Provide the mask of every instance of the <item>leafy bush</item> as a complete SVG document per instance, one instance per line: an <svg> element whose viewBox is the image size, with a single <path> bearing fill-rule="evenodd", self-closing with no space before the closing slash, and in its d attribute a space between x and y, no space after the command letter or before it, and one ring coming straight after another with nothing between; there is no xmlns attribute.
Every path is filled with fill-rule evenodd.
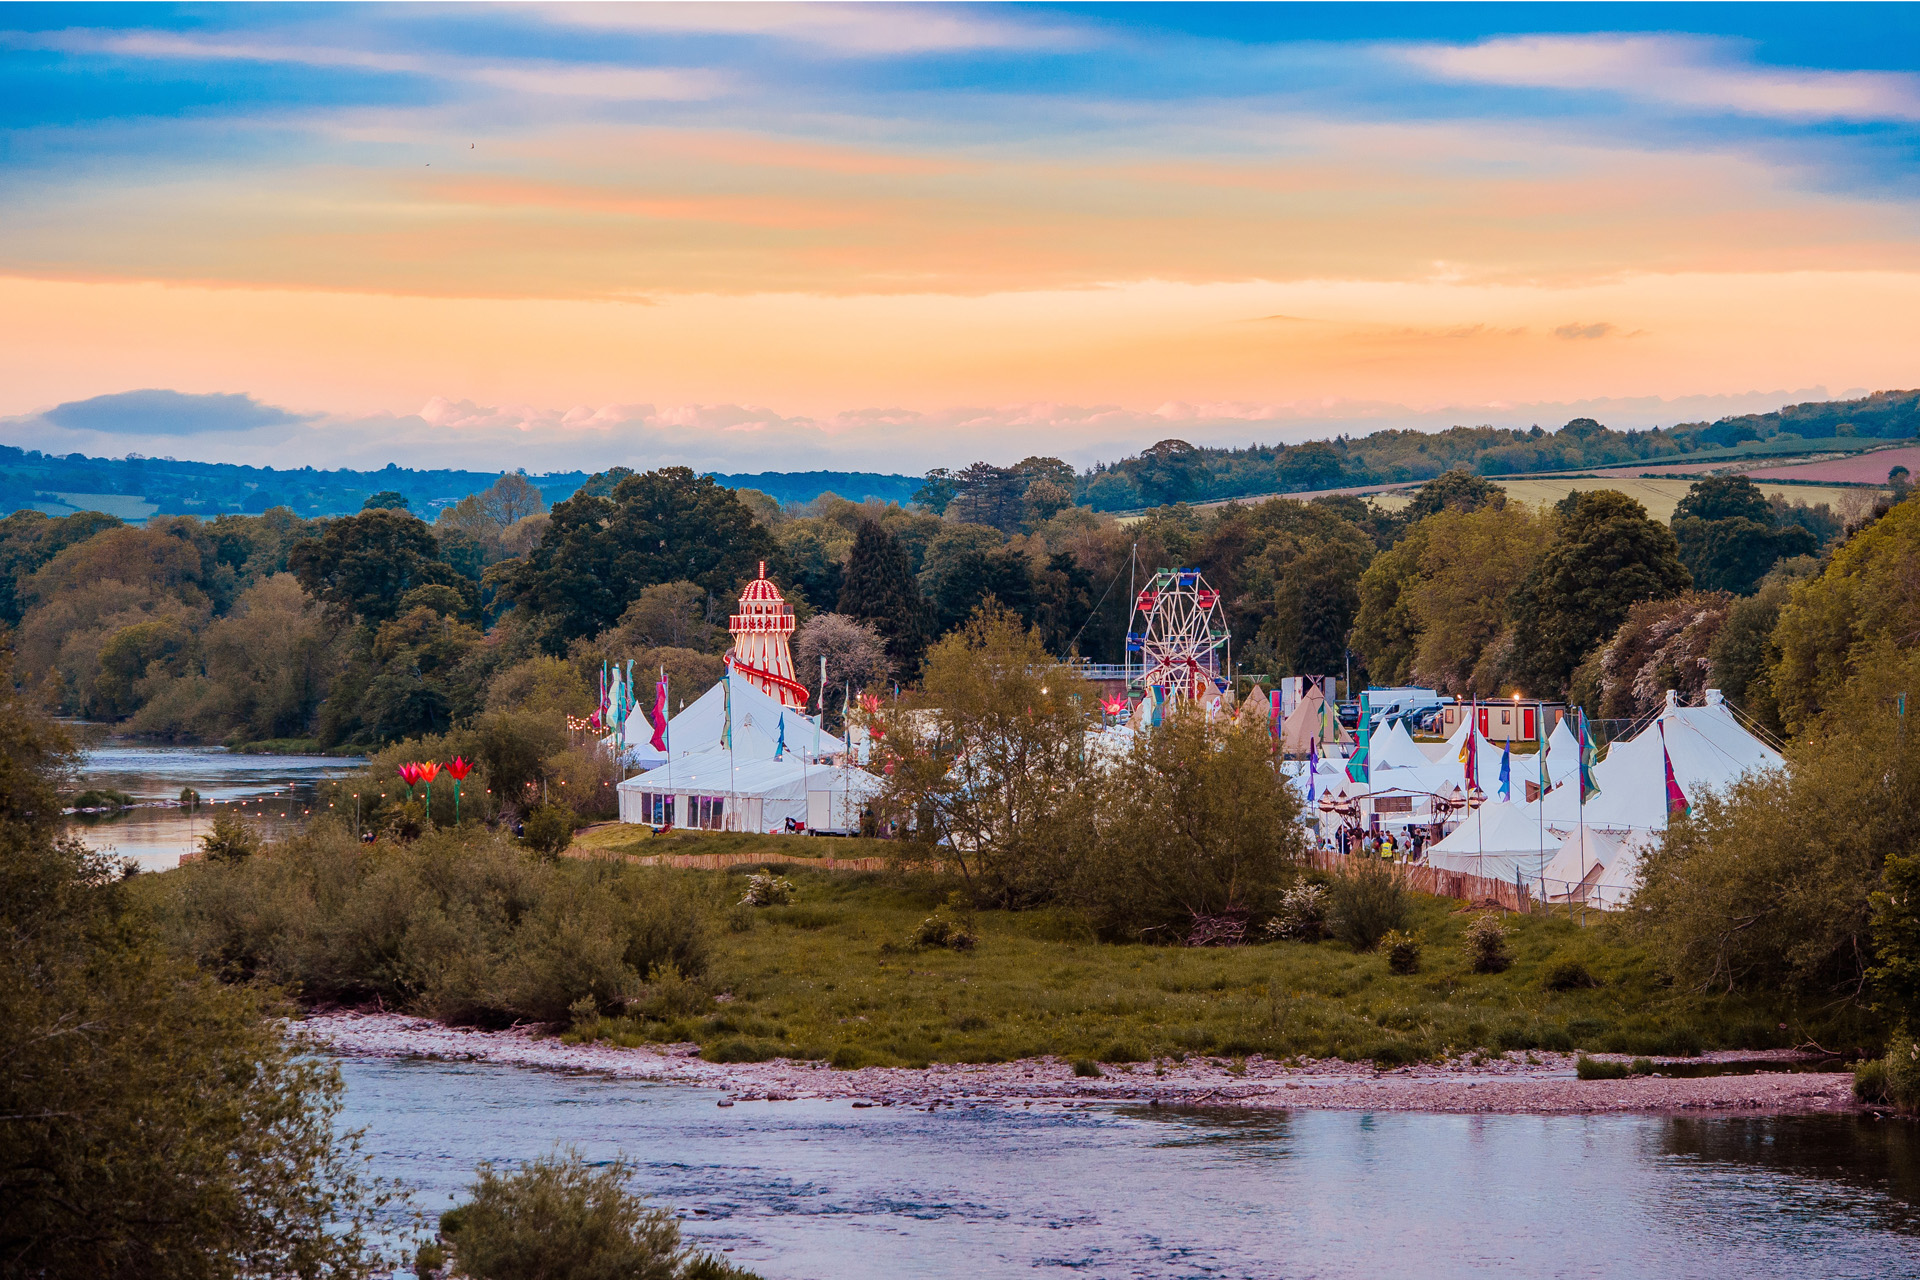
<svg viewBox="0 0 1920 1280"><path fill-rule="evenodd" d="M678 1280L751 1280L751 1274L683 1245L672 1211L652 1207L626 1189L635 1167L620 1158L595 1169L575 1149L529 1162L513 1173L503 1173L490 1162L480 1164L466 1200L441 1216L440 1231L452 1251L456 1272L473 1280Z"/></svg>
<svg viewBox="0 0 1920 1280"><path fill-rule="evenodd" d="M915 949L944 948L962 951L972 950L977 944L977 936L970 925L952 915L943 907L925 919L910 932L907 939L908 946Z"/></svg>
<svg viewBox="0 0 1920 1280"><path fill-rule="evenodd" d="M81 792L73 798L72 807L78 810L121 809L132 807L134 803L134 797L127 793L109 788L93 788Z"/></svg>
<svg viewBox="0 0 1920 1280"><path fill-rule="evenodd" d="M533 809L524 820L524 838L529 847L549 858L557 858L572 842L576 819L572 810L563 805L543 804Z"/></svg>
<svg viewBox="0 0 1920 1280"><path fill-rule="evenodd" d="M1512 958L1507 946L1507 931L1499 915L1489 912L1477 916L1465 932L1463 942L1470 969L1476 973L1500 973L1511 966Z"/></svg>
<svg viewBox="0 0 1920 1280"><path fill-rule="evenodd" d="M1629 1065L1630 1074L1641 1076L1650 1076L1654 1074L1655 1066L1651 1059L1644 1057L1636 1057Z"/></svg>
<svg viewBox="0 0 1920 1280"><path fill-rule="evenodd" d="M271 855L233 863L198 862L143 886L179 948L224 979L297 987L309 999L350 1003L381 1001L385 1006L460 1023L502 1025L521 1020L565 1025L583 997L599 1012L617 1012L644 993L643 975L660 974L669 963L684 980L700 976L708 963L707 906L693 881L657 869L575 860L547 862L518 848L504 835L468 828L432 832L411 845L362 845L341 827L325 824L271 847Z"/></svg>
<svg viewBox="0 0 1920 1280"><path fill-rule="evenodd" d="M740 905L755 907L764 907L785 905L793 901L795 889L791 881L770 872L749 875L745 894L740 901Z"/></svg>
<svg viewBox="0 0 1920 1280"><path fill-rule="evenodd" d="M1602 985L1579 958L1558 955L1550 961L1544 975L1543 981L1548 990L1565 991L1584 988L1596 988Z"/></svg>
<svg viewBox="0 0 1920 1280"><path fill-rule="evenodd" d="M1419 971L1421 960L1422 944L1418 935L1395 929L1382 936L1379 945L1385 951L1389 970L1397 975L1410 975Z"/></svg>
<svg viewBox="0 0 1920 1280"><path fill-rule="evenodd" d="M1887 1060L1883 1057L1861 1061L1854 1065L1852 1092L1860 1102L1871 1104L1883 1104L1889 1101L1887 1075Z"/></svg>
<svg viewBox="0 0 1920 1280"><path fill-rule="evenodd" d="M1152 734L1141 737L1117 767L1082 786L1083 795L1063 809L1081 814L1077 837L1087 848L1071 865L1072 897L1102 937L1164 941L1206 939L1239 941L1232 926L1222 932L1218 922L1274 915L1306 852L1297 818L1299 802L1291 787L1274 787L1268 736L1260 726L1236 726L1195 715L1174 717Z"/></svg>
<svg viewBox="0 0 1920 1280"><path fill-rule="evenodd" d="M1599 1060L1583 1054L1578 1057L1576 1068L1578 1078L1582 1080L1614 1080L1626 1078L1629 1074L1629 1065L1622 1062Z"/></svg>
<svg viewBox="0 0 1920 1280"><path fill-rule="evenodd" d="M242 819L229 813L215 816L210 833L201 837L201 852L208 860L218 863L234 863L246 860L259 850L262 843L258 833Z"/></svg>
<svg viewBox="0 0 1920 1280"><path fill-rule="evenodd" d="M1886 1096L1893 1105L1908 1113L1920 1112L1920 1042L1903 1031L1893 1037L1885 1062Z"/></svg>
<svg viewBox="0 0 1920 1280"><path fill-rule="evenodd" d="M1330 935L1361 952L1374 950L1389 932L1407 929L1411 907L1403 876L1394 865L1371 859L1358 859L1330 881L1328 896L1328 918Z"/></svg>
<svg viewBox="0 0 1920 1280"><path fill-rule="evenodd" d="M1282 896L1278 910L1264 928L1269 937L1307 942L1318 942L1327 935L1328 895L1323 884L1303 880L1287 890Z"/></svg>
<svg viewBox="0 0 1920 1280"><path fill-rule="evenodd" d="M705 1012L712 1007L712 998L703 984L682 974L677 964L669 960L652 967L647 976L645 989L634 999L629 1001L629 1008L650 1019L668 1021Z"/></svg>
<svg viewBox="0 0 1920 1280"><path fill-rule="evenodd" d="M1087 1058L1075 1059L1072 1065L1073 1073L1076 1077L1085 1078L1099 1078L1103 1074L1097 1063Z"/></svg>
<svg viewBox="0 0 1920 1280"><path fill-rule="evenodd" d="M907 944L911 949L944 948L961 951L971 951L977 944L977 935L970 915L964 911L964 896L957 890L949 894L947 902L913 929L908 935Z"/></svg>

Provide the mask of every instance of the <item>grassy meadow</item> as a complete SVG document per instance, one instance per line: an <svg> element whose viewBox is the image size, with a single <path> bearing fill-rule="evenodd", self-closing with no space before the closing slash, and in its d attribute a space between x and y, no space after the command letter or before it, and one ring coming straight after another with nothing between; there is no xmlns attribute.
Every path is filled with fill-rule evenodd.
<svg viewBox="0 0 1920 1280"><path fill-rule="evenodd" d="M1779 1047L1837 1028L1804 1026L1792 1010L1745 998L1677 992L1663 985L1646 953L1622 936L1620 921L1588 916L1587 928L1565 916L1507 917L1513 966L1498 974L1471 973L1461 937L1474 915L1453 901L1414 896L1414 927L1425 945L1418 973L1393 975L1382 954L1358 954L1337 943L1276 942L1230 949L1097 944L1072 919L1049 911L960 913L979 940L971 951L909 948L906 939L944 901L946 884L887 873L829 873L788 862L775 868L797 888L790 905L724 907L704 985L722 998L714 1012L689 1012L696 1004L656 995L653 1015L589 1020L569 1034L620 1042L697 1041L708 1058L737 1062L781 1056L828 1060L841 1067L999 1061L1045 1055L1123 1062L1190 1055L1342 1058L1392 1064L1469 1051L1586 1050L1678 1055L1719 1047ZM704 879L707 902L739 901L754 865L674 874Z"/></svg>

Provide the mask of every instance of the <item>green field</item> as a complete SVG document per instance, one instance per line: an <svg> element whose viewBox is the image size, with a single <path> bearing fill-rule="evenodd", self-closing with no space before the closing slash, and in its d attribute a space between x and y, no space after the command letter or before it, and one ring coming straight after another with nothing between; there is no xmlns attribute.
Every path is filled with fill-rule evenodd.
<svg viewBox="0 0 1920 1280"><path fill-rule="evenodd" d="M1703 1048L1780 1046L1838 1029L1806 1026L1784 1005L1670 990L1615 920L1508 916L1515 964L1500 975L1469 972L1460 937L1473 916L1452 901L1415 896L1415 927L1426 943L1421 972L1394 976L1380 954L1357 954L1338 943L1280 943L1216 949L1094 943L1070 917L1051 911L977 913L970 918L980 941L972 952L904 947L910 931L941 903L946 885L890 874L828 874L796 865L785 871L799 889L792 906L725 909L706 985L724 999L716 1011L609 1019L580 1029L587 1035L628 1043L696 1040L709 1058L740 1061L782 1056L828 1060L840 1066L1002 1061L1047 1055L1121 1062L1188 1055L1369 1058L1388 1064L1471 1051L1582 1050L1681 1054ZM704 878L715 902L738 901L749 867L677 874ZM1550 990L1547 974L1566 960L1579 960L1601 985Z"/></svg>
<svg viewBox="0 0 1920 1280"><path fill-rule="evenodd" d="M1670 521L1678 503L1695 481L1685 478L1592 475L1576 477L1494 480L1514 501L1543 506L1563 499L1570 490L1587 491L1605 489L1620 491L1642 503L1652 518L1664 522ZM1757 480L1756 485L1768 498L1778 494L1790 503L1803 502L1811 506L1826 503L1835 507L1847 496L1872 492L1856 487L1769 483ZM1410 490L1372 497L1372 503L1389 510L1399 510L1409 501Z"/></svg>

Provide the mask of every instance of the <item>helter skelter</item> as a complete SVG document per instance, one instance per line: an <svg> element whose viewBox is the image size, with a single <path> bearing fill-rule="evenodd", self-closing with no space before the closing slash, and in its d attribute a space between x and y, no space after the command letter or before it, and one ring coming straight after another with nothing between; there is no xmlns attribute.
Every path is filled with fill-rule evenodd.
<svg viewBox="0 0 1920 1280"><path fill-rule="evenodd" d="M759 577L747 585L739 599L739 611L728 621L734 644L727 660L734 671L786 706L804 708L812 695L796 678L788 642L795 628L794 612L765 574L765 562L760 563Z"/></svg>
<svg viewBox="0 0 1920 1280"><path fill-rule="evenodd" d="M1161 689L1159 697L1168 703L1211 698L1227 689L1227 681L1222 672L1224 651L1230 639L1216 593L1195 568L1161 569L1137 596L1129 622L1127 641L1130 694L1153 697L1152 690Z"/></svg>

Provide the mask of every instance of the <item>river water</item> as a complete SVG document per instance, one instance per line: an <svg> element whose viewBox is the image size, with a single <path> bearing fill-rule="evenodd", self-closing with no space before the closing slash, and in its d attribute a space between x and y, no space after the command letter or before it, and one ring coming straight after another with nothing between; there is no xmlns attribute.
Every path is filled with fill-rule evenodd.
<svg viewBox="0 0 1920 1280"><path fill-rule="evenodd" d="M144 871L176 867L181 854L197 847L198 837L208 831L213 813L225 810L241 813L271 833L296 825L324 803L318 799L318 784L362 765L360 758L239 754L216 747L152 746L109 739L89 747L80 771L80 787L122 790L144 803L139 807L110 814L74 815L70 827L91 847L110 850L136 861ZM203 798L199 808L157 807L155 802L174 802L188 786Z"/></svg>
<svg viewBox="0 0 1920 1280"><path fill-rule="evenodd" d="M343 1059L347 1125L365 1128L375 1171L414 1184L420 1206L437 1215L485 1158L508 1164L572 1144L593 1160L622 1155L638 1163L637 1189L680 1214L689 1237L770 1278L984 1278L1069 1273L1108 1277L1660 1277L1911 1277L1920 1274L1920 1133L1904 1123L1847 1117L1717 1118L1458 1116L1424 1114L1173 1112L1134 1107L851 1108L846 1101L743 1102L722 1110L710 1090L492 1065Z"/></svg>

